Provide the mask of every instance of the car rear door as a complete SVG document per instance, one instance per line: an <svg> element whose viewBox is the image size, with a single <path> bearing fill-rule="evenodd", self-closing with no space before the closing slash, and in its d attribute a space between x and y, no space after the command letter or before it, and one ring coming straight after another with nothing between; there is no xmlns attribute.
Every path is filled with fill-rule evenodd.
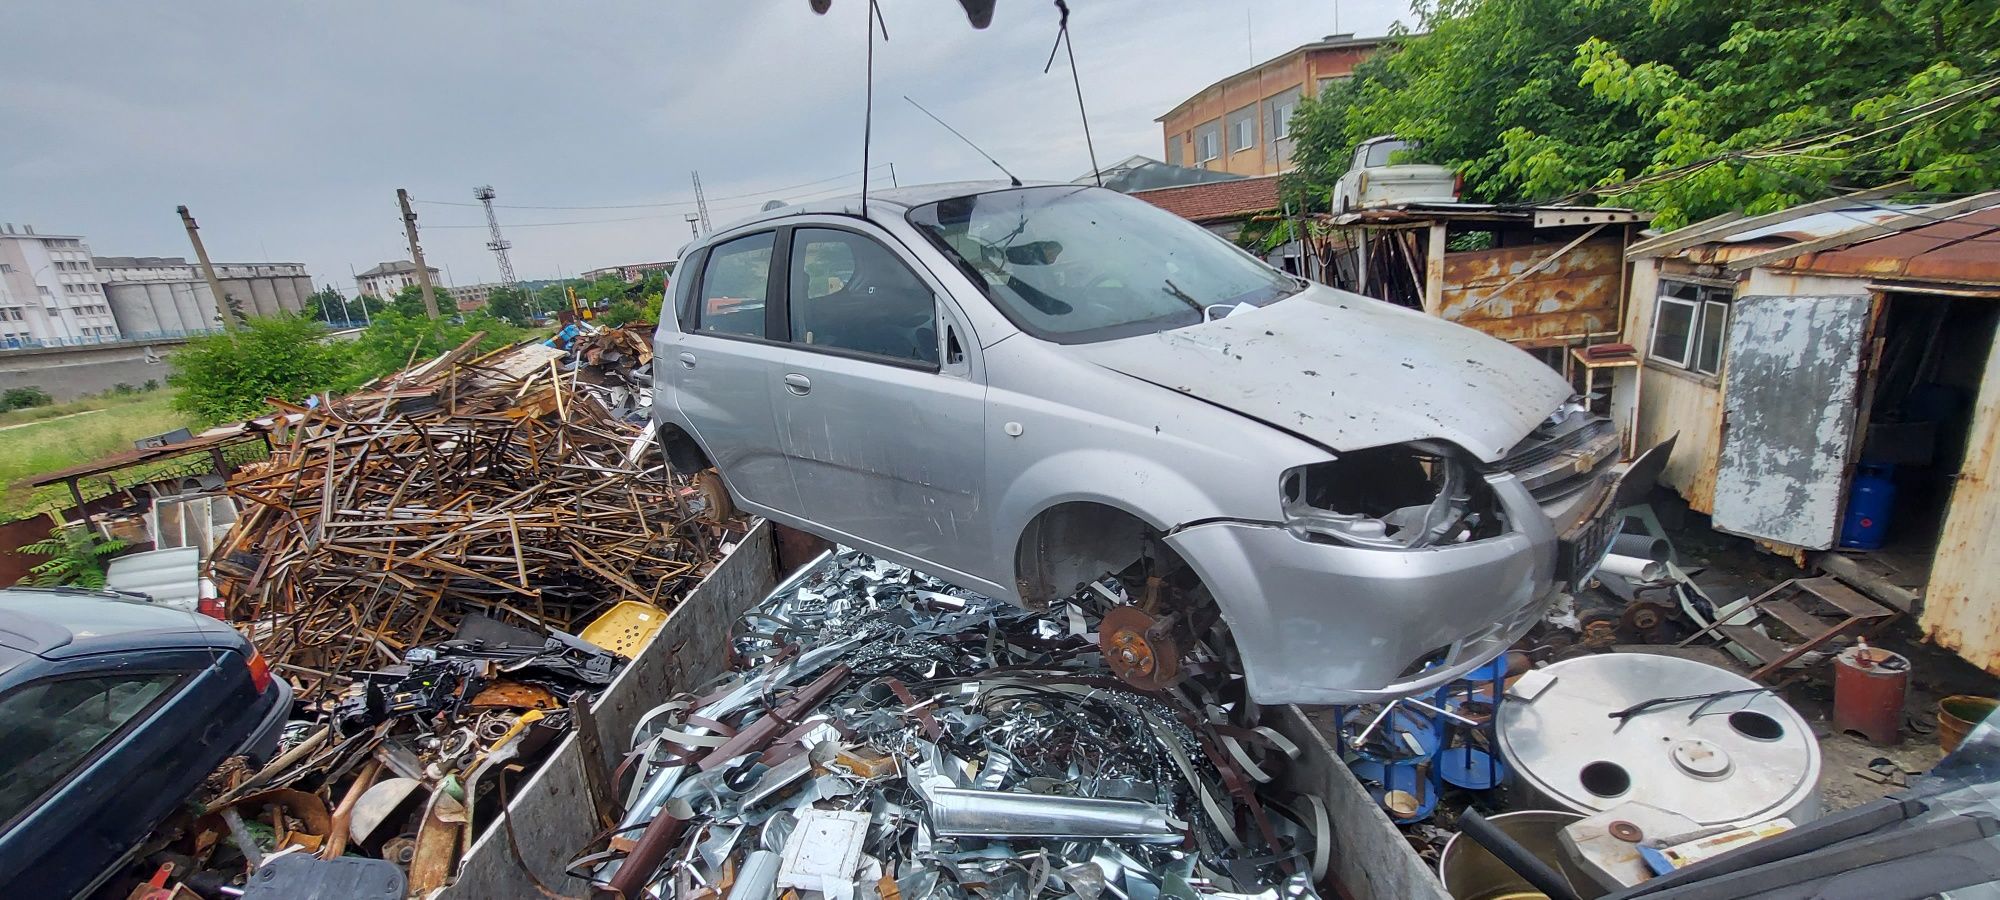
<svg viewBox="0 0 2000 900"><path fill-rule="evenodd" d="M233 654L237 669L214 665L208 652L186 649L123 652L113 657L62 660L45 674L0 693L0 811L0 880L21 896L62 897L96 879L180 804L241 737L243 715L252 707L233 691L242 685L230 674L242 667L241 657Z"/></svg>
<svg viewBox="0 0 2000 900"><path fill-rule="evenodd" d="M775 379L769 321L778 314L770 299L783 282L783 273L774 263L775 231L761 231L718 243L707 251L697 272L691 273L693 295L668 359L656 359L655 366L673 366L676 404L739 504L752 511L787 518L805 516L779 441L773 414L770 386Z"/></svg>
<svg viewBox="0 0 2000 900"><path fill-rule="evenodd" d="M786 228L780 242L787 273L782 297L784 343L774 349L778 365L772 393L781 443L810 518L845 537L919 562L941 575L988 576L977 561L990 551L990 530L981 492L984 476L985 387L978 371L977 346L963 319L928 273L903 253L897 240L861 220L832 220Z"/></svg>

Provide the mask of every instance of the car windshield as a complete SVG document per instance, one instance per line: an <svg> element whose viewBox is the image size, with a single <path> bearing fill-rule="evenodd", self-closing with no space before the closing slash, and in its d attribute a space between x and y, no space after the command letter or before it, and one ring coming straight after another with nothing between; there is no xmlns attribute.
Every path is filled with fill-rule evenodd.
<svg viewBox="0 0 2000 900"><path fill-rule="evenodd" d="M1012 189L954 198L912 209L909 220L983 288L993 303L1018 326L1037 337L1062 343L1085 343L1191 325L1224 313L1239 304L1262 306L1302 290L1300 282L1254 259L1211 232L1147 203L1108 190L1086 187L1052 186Z"/></svg>

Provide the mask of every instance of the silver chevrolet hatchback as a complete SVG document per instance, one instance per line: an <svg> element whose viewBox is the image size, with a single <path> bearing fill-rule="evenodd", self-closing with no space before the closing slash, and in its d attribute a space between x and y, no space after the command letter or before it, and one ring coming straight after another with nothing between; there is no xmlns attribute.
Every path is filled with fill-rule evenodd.
<svg viewBox="0 0 2000 900"><path fill-rule="evenodd" d="M1097 187L957 182L770 210L699 239L685 251L656 340L654 413L667 457L682 471L714 470L737 507L1029 607L1041 606L1110 571L1123 574L1128 602L1109 611L1098 634L1109 665L1140 686L1171 684L1195 639L1220 628L1257 702L1352 703L1419 693L1492 659L1533 625L1557 593L1589 576L1608 545L1621 439L1609 422L1584 412L1563 380L1530 355L1465 327L1283 274L1202 228L1140 201Z"/></svg>

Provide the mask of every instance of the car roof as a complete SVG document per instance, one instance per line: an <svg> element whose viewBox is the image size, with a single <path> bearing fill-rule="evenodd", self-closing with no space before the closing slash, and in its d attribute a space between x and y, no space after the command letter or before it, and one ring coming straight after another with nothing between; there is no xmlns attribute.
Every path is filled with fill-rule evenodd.
<svg viewBox="0 0 2000 900"><path fill-rule="evenodd" d="M246 641L225 623L202 615L110 594L79 590L15 587L0 590L0 647L52 660L146 648L241 648ZM26 657L0 654L0 672Z"/></svg>
<svg viewBox="0 0 2000 900"><path fill-rule="evenodd" d="M947 199L1016 188L1010 181L994 179L934 183L902 187L872 188L869 192L870 219L879 219L883 215L900 216L912 208ZM804 201L757 212L719 227L712 234L719 235L744 227L789 216L816 214L860 215L860 194L855 194ZM1078 187L1072 184L1057 182L1027 182L1017 187Z"/></svg>

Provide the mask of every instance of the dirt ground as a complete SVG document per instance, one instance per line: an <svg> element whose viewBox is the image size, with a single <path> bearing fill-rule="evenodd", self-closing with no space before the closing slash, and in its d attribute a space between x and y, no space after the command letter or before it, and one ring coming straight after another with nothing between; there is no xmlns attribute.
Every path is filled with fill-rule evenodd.
<svg viewBox="0 0 2000 900"><path fill-rule="evenodd" d="M1870 772L1869 766L1880 758L1905 773L1923 773L1943 758L1937 737L1937 700L1956 694L2000 697L2000 680L1923 641L1915 622L1905 617L1892 625L1871 644L1904 655L1911 660L1911 677L1901 742L1891 746L1879 746L1856 734L1836 733L1832 725L1832 662L1822 663L1783 683L1780 694L1814 725L1822 748L1821 799L1827 812L1848 808L1900 790L1907 774ZM1655 500L1655 507L1685 568L1702 567L1694 580L1719 603L1761 593L1789 578L1807 575L1788 559L1757 550L1750 541L1711 530L1707 518L1666 501ZM1747 674L1748 669L1717 649L1697 658Z"/></svg>

